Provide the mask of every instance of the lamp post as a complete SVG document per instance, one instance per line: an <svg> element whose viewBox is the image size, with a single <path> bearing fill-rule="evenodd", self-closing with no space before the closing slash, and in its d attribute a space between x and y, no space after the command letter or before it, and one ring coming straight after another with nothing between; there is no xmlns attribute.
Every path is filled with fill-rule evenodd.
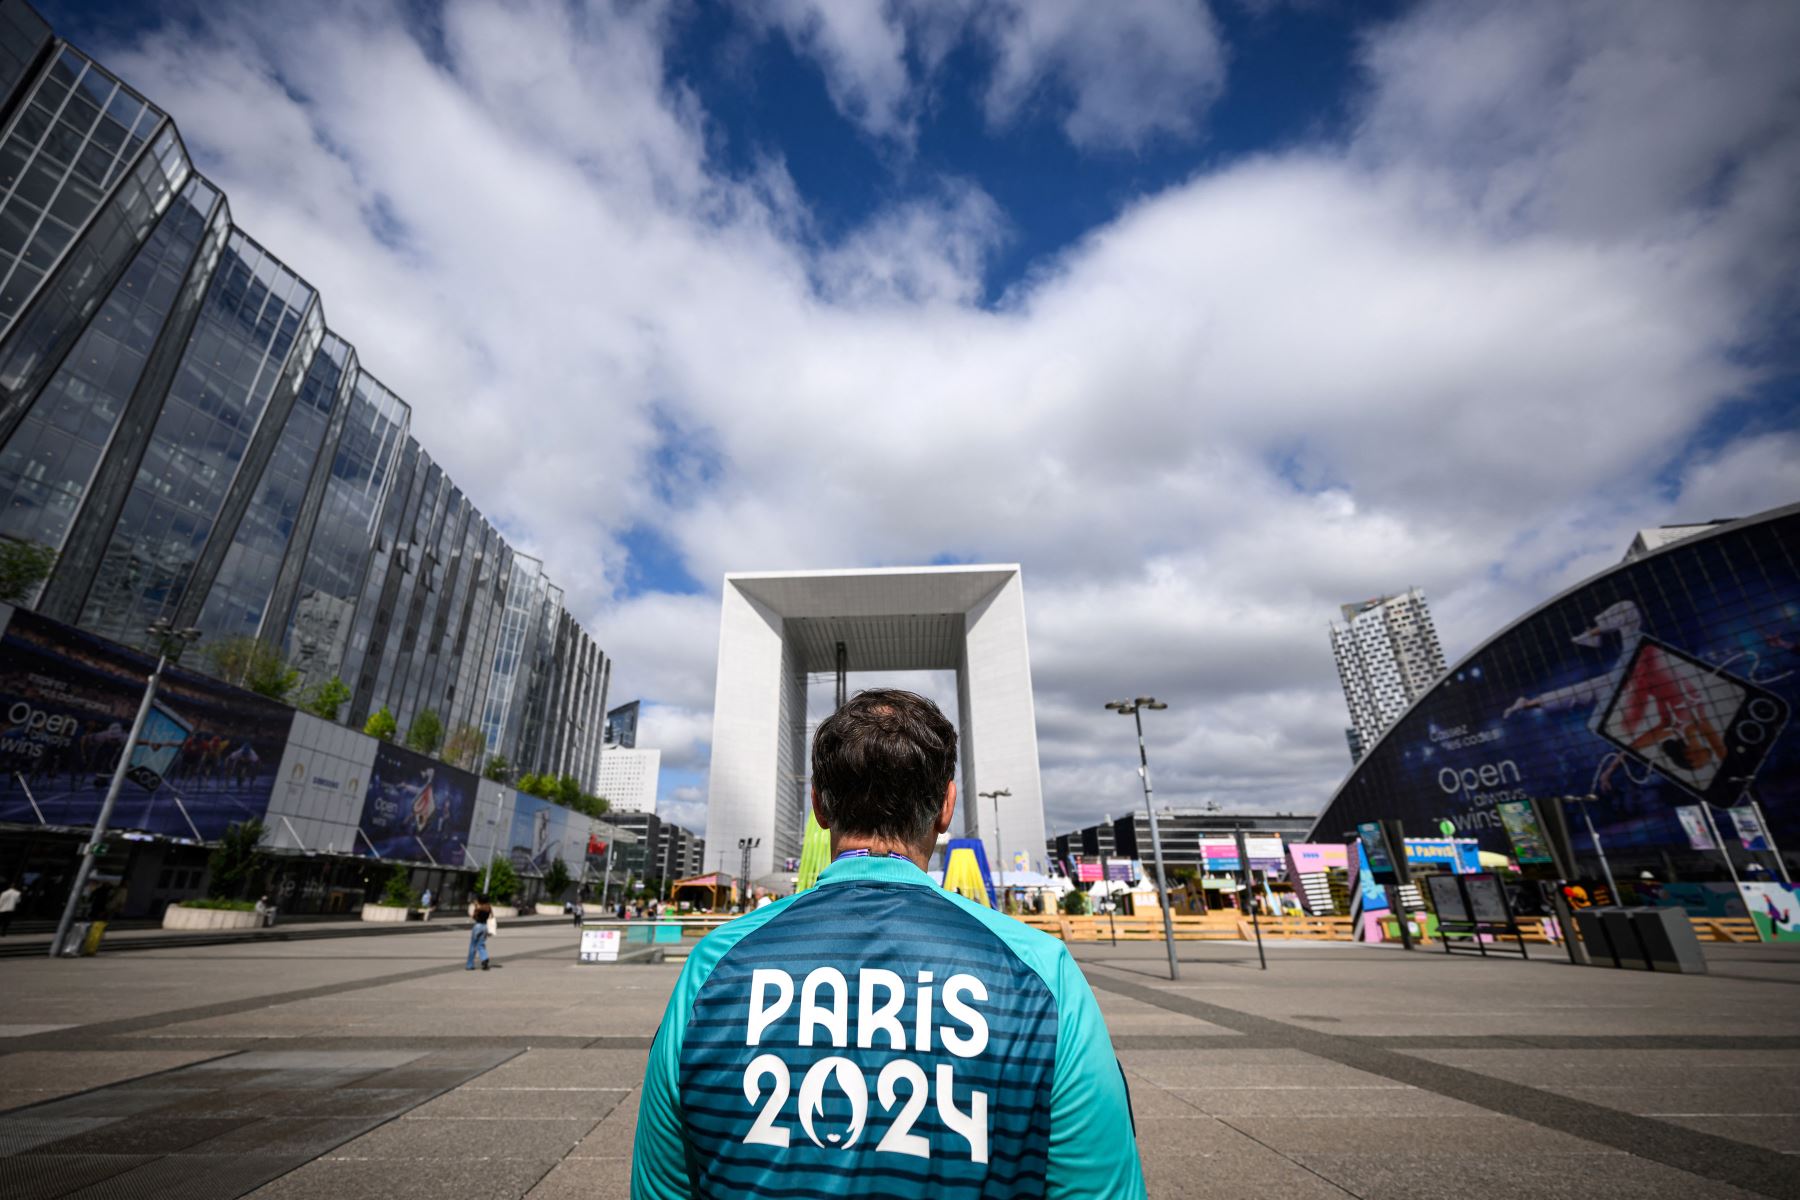
<svg viewBox="0 0 1800 1200"><path fill-rule="evenodd" d="M1171 980L1178 979L1179 975L1176 953L1174 945L1159 826L1153 804L1153 792L1141 719L1141 710L1147 708L1155 712L1168 708L1167 704L1150 697L1138 697L1134 700L1107 702L1106 708L1135 718L1140 760L1140 773L1150 828L1159 902L1162 914Z"/></svg>
<svg viewBox="0 0 1800 1200"><path fill-rule="evenodd" d="M83 891L91 875L132 758L153 703L165 668L178 660L182 651L201 636L201 631L195 628L176 630L167 618L160 618L147 629L157 644L159 656L155 670L149 677L139 709L123 746L89 841L82 851L82 858L49 949L51 958L59 955L72 927Z"/></svg>
<svg viewBox="0 0 1800 1200"><path fill-rule="evenodd" d="M1613 905L1623 907L1623 898L1620 894L1602 844L1591 818L1589 806L1597 800L1597 796L1590 794L1582 797L1569 797L1568 799L1580 803L1585 825L1609 889Z"/></svg>
<svg viewBox="0 0 1800 1200"><path fill-rule="evenodd" d="M749 881L751 851L760 845L760 837L738 838L738 845L741 855L740 896L745 912L749 910L747 890Z"/></svg>
<svg viewBox="0 0 1800 1200"><path fill-rule="evenodd" d="M978 798L988 798L994 801L995 813L996 859L999 875L1002 909L1005 905L1005 883L1004 854L1000 826L1000 798L1012 796L1009 789L998 789L988 792L977 792Z"/></svg>

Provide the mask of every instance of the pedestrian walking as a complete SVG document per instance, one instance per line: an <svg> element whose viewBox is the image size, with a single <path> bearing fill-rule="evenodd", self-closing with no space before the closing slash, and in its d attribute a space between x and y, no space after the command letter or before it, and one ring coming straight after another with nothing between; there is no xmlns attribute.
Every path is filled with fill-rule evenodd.
<svg viewBox="0 0 1800 1200"><path fill-rule="evenodd" d="M472 923L466 969L475 971L477 956L482 970L489 970L489 955L486 943L491 932L494 916L492 908L486 895L478 894L470 904L469 915Z"/></svg>
<svg viewBox="0 0 1800 1200"><path fill-rule="evenodd" d="M578 929L582 926L584 918L584 908L581 898L577 897L570 903L570 910L573 920L573 926Z"/></svg>
<svg viewBox="0 0 1800 1200"><path fill-rule="evenodd" d="M259 925L265 927L273 926L275 918L275 909L268 895L264 894L257 901L255 907Z"/></svg>
<svg viewBox="0 0 1800 1200"><path fill-rule="evenodd" d="M426 921L430 920L432 914L434 894L428 886L421 895L422 919Z"/></svg>
<svg viewBox="0 0 1800 1200"><path fill-rule="evenodd" d="M812 813L829 833L833 860L810 891L758 908L708 935L689 955L649 1054L636 1129L631 1188L633 1200L686 1200L695 1196L774 1195L852 1200L966 1200L1003 1193L1063 1200L1143 1200L1145 1193L1125 1081L1094 994L1062 941L941 888L924 867L956 814L957 731L932 702L911 692L885 689L861 692L820 724L812 744Z"/></svg>
<svg viewBox="0 0 1800 1200"><path fill-rule="evenodd" d="M19 901L22 894L15 885L9 884L5 890L0 893L0 937L7 936Z"/></svg>

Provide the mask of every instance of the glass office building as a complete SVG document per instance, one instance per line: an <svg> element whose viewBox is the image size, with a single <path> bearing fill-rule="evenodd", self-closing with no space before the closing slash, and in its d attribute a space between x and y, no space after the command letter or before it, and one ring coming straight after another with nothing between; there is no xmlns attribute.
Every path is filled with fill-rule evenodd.
<svg viewBox="0 0 1800 1200"><path fill-rule="evenodd" d="M570 774L596 788L610 662L569 613L542 563L515 552L410 432L410 409L369 371L353 342L330 327L322 299L298 272L233 224L227 198L196 171L171 117L54 33L23 0L0 0L0 537L54 550L55 567L26 603L48 617L138 647L157 618L203 630L206 644L249 635L277 648L311 686L338 675L352 692L342 718L355 725L385 706L405 730L420 711L435 710L447 729L474 725L517 772Z"/></svg>
<svg viewBox="0 0 1800 1200"><path fill-rule="evenodd" d="M1715 526L1618 564L1557 596L1505 628L1459 661L1375 743L1341 785L1314 828L1313 841L1345 840L1362 822L1398 817L1408 835L1475 837L1484 850L1511 853L1499 806L1521 799L1583 798L1567 808L1579 869L1589 878L1601 875L1594 835L1621 887L1647 877L1657 883L1727 881L1727 862L1745 882L1778 880L1784 873L1800 873L1800 733L1793 720L1800 703L1800 504Z"/></svg>

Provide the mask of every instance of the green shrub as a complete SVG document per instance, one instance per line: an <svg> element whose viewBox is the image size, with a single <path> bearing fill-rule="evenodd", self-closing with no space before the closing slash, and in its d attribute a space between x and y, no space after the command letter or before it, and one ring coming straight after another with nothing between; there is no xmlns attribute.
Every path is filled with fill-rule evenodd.
<svg viewBox="0 0 1800 1200"><path fill-rule="evenodd" d="M252 819L230 824L209 857L208 893L213 899L236 899L247 895L262 874L263 858L259 844L265 828L260 820Z"/></svg>
<svg viewBox="0 0 1800 1200"><path fill-rule="evenodd" d="M389 709L385 705L369 717L365 724L364 734L388 742L394 742L398 732L397 721Z"/></svg>
<svg viewBox="0 0 1800 1200"><path fill-rule="evenodd" d="M485 889L493 902L503 904L508 903L518 890L520 882L508 858L496 856L491 863L491 877L487 868L478 874L475 886L477 891Z"/></svg>
<svg viewBox="0 0 1800 1200"><path fill-rule="evenodd" d="M178 906L191 909L223 910L232 911L254 911L256 905L255 901L208 898L194 898L178 902Z"/></svg>
<svg viewBox="0 0 1800 1200"><path fill-rule="evenodd" d="M1077 889L1066 893L1060 901L1060 910L1064 915L1075 916L1087 915L1088 909L1088 899L1086 894Z"/></svg>
<svg viewBox="0 0 1800 1200"><path fill-rule="evenodd" d="M352 697L351 691L338 676L334 675L308 693L301 705L305 710L328 721L337 722L342 705Z"/></svg>
<svg viewBox="0 0 1800 1200"><path fill-rule="evenodd" d="M431 755L436 754L443 742L444 728L441 718L434 709L424 708L414 718L407 733L406 742L408 747L422 754Z"/></svg>
<svg viewBox="0 0 1800 1200"><path fill-rule="evenodd" d="M380 904L385 906L402 907L412 907L418 904L419 894L410 887L410 870L403 866L396 866L387 881Z"/></svg>
<svg viewBox="0 0 1800 1200"><path fill-rule="evenodd" d="M548 899L555 900L560 899L573 881L573 877L562 859L559 857L552 860L544 875L545 894Z"/></svg>

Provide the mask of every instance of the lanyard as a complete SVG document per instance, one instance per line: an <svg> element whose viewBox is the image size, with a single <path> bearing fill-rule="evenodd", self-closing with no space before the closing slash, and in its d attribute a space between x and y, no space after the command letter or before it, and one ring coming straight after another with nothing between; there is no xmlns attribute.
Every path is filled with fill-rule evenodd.
<svg viewBox="0 0 1800 1200"><path fill-rule="evenodd" d="M869 849L864 848L844 851L836 856L834 861L841 861L848 858L867 857L871 857Z"/></svg>

